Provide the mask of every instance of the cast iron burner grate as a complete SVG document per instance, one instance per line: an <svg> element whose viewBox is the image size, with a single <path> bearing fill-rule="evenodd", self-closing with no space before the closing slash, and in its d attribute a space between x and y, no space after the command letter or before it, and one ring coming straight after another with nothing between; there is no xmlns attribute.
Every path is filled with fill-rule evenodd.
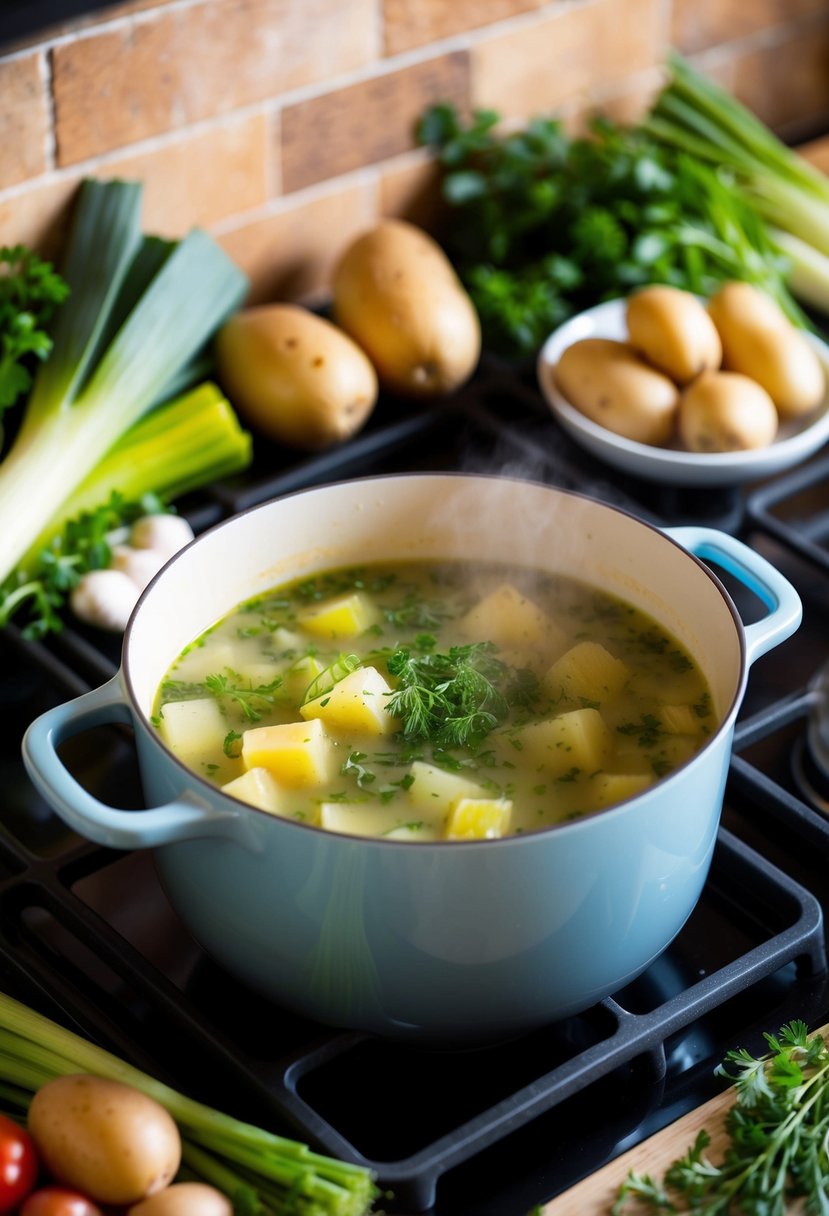
<svg viewBox="0 0 829 1216"><path fill-rule="evenodd" d="M669 1116L672 1098L703 1069L707 1078L727 1048L792 1016L819 1017L826 1008L825 885L814 873L825 857L826 826L765 761L767 737L781 728L773 714L750 719L729 776L724 817L710 876L696 910L669 949L634 984L582 1014L513 1041L468 1051L429 1051L311 1024L275 1008L227 977L186 933L169 905L147 854L113 852L80 840L40 801L22 769L19 747L25 725L40 711L107 679L119 664L119 640L77 626L44 643L26 642L14 627L0 633L0 763L5 801L0 831L0 963L10 992L203 1101L309 1142L322 1151L371 1165L394 1196L388 1211L514 1216L569 1185ZM286 464L285 453L260 446L251 472L180 504L197 531L270 497L342 478L400 471L452 470L502 472L589 493L652 522L684 522L683 514L734 530L743 525L744 501L732 494L681 499L615 476L572 445L551 420L534 387L506 369L487 367L453 403L430 410L386 404L363 434L335 452ZM108 726L69 742L65 761L99 798L123 807L143 806L129 730ZM771 680L772 711L783 705L784 727L798 725L797 693L779 697ZM788 834L784 848L771 849L758 825L767 815ZM605 1118L598 1128L592 1097L600 1093Z"/></svg>

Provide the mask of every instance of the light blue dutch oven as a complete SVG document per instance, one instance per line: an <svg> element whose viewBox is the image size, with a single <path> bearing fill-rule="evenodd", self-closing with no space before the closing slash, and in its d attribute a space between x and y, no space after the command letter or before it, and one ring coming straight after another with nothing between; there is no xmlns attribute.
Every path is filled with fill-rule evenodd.
<svg viewBox="0 0 829 1216"><path fill-rule="evenodd" d="M702 528L658 529L594 500L531 482L493 477L436 474L365 479L304 491L247 511L211 529L174 558L145 590L125 633L121 672L104 686L45 713L29 727L23 757L34 785L73 829L99 843L121 849L150 848L171 902L196 939L228 972L279 1004L322 1022L425 1041L472 1042L515 1034L584 1009L628 983L662 952L682 927L700 896L714 849L736 718L752 662L791 634L800 622L801 604L792 586L759 555L726 534ZM239 603L287 580L323 569L373 560L471 557L520 562L582 579L628 600L658 620L688 648L707 676L721 725L694 759L647 792L599 814L530 835L466 843L408 843L344 836L267 814L230 798L184 767L166 748L149 721L153 699L165 672L184 646ZM83 730L112 722L133 725L146 805L143 812L111 808L80 787L58 758L60 743ZM744 626L731 599L706 559L756 593L768 611L761 621Z"/></svg>

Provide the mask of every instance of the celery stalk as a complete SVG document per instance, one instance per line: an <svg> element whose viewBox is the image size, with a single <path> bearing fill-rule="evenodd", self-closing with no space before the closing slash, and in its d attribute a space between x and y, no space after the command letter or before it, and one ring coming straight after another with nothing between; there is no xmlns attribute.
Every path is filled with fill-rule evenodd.
<svg viewBox="0 0 829 1216"><path fill-rule="evenodd" d="M0 535L0 584L6 580L70 495L118 441L166 392L185 366L199 354L224 319L240 304L248 285L244 276L209 236L196 229L176 243L142 239L138 223L140 188L131 183L87 181L81 186L62 273L70 288L70 300L60 312L50 359L39 369L17 436L0 469L0 516L15 522Z"/></svg>
<svg viewBox="0 0 829 1216"><path fill-rule="evenodd" d="M186 1172L218 1186L233 1200L237 1216L243 1216L253 1210L267 1216L367 1216L377 1194L371 1170L361 1165L343 1162L311 1150L307 1145L251 1125L191 1099L0 992L0 1083L9 1102L21 1102L54 1077L82 1072L118 1081L147 1094L167 1109L180 1128Z"/></svg>

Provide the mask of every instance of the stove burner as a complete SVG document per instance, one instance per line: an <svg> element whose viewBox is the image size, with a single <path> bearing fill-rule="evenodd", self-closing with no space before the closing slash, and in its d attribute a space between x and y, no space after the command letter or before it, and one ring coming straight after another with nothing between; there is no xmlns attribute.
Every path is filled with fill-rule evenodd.
<svg viewBox="0 0 829 1216"><path fill-rule="evenodd" d="M829 774L821 767L815 764L807 741L800 739L795 742L791 760L794 779L803 798L818 811L829 816Z"/></svg>
<svg viewBox="0 0 829 1216"><path fill-rule="evenodd" d="M712 1095L713 1069L730 1047L762 1048L762 1034L798 1016L814 1027L829 1019L825 910L829 905L829 666L801 690L829 649L824 623L829 602L829 559L828 461L814 463L807 485L777 478L775 494L687 492L618 475L570 444L541 401L533 379L484 361L476 379L443 408L427 411L384 403L362 435L330 453L304 459L258 444L256 463L244 478L214 486L178 507L198 531L268 498L341 478L416 471L499 472L589 494L660 526L695 521L774 544L773 563L796 560L795 582L805 603L804 626L789 645L757 662L737 727L715 860L698 906L670 948L627 988L575 1018L486 1051L429 1054L305 1022L241 992L178 923L146 853L118 854L80 840L39 800L20 763L20 732L36 713L109 678L119 662L120 641L71 624L60 636L31 644L11 626L0 634L0 761L5 799L0 824L0 972L8 991L207 1103L298 1136L323 1152L372 1164L394 1195L386 1210L457 1216L515 1216L556 1195L627 1147ZM131 738L112 728L72 740L68 761L83 785L112 806L143 806ZM793 771L803 779L804 798L796 797Z"/></svg>
<svg viewBox="0 0 829 1216"><path fill-rule="evenodd" d="M791 762L794 779L801 794L808 802L823 814L829 815L829 662L816 672L809 683L804 701L807 712L805 736L801 735L795 742L792 752Z"/></svg>

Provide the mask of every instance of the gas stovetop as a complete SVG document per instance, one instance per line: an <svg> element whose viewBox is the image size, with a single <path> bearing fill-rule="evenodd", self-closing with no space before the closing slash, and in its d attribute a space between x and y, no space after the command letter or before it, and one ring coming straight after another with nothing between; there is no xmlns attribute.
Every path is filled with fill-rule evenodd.
<svg viewBox="0 0 829 1216"><path fill-rule="evenodd" d="M8 991L195 1097L375 1170L382 1188L394 1193L383 1210L414 1216L522 1216L718 1090L712 1070L732 1046L762 1050L762 1034L797 1016L814 1028L828 1020L829 990L823 908L829 905L829 784L820 737L821 673L829 659L829 458L822 453L792 474L738 490L676 490L617 475L573 446L548 414L532 376L485 360L474 381L448 403L413 407L383 400L365 432L336 451L303 460L258 442L255 464L246 474L177 504L197 532L248 506L305 486L380 473L445 470L510 474L590 494L657 524L702 523L738 535L784 572L804 600L804 621L796 636L754 663L737 728L719 839L708 883L693 915L666 953L629 987L584 1013L507 1043L466 1051L425 1050L309 1023L268 1004L225 975L188 935L165 898L148 854L109 851L75 836L39 798L21 766L19 741L36 714L110 678L118 666L121 639L77 626L40 644L26 641L14 626L1 633L0 699L3 812L0 831L0 964ZM86 787L113 806L143 806L129 730L110 726L78 736L66 745L65 761ZM748 622L752 608L730 587Z"/></svg>

